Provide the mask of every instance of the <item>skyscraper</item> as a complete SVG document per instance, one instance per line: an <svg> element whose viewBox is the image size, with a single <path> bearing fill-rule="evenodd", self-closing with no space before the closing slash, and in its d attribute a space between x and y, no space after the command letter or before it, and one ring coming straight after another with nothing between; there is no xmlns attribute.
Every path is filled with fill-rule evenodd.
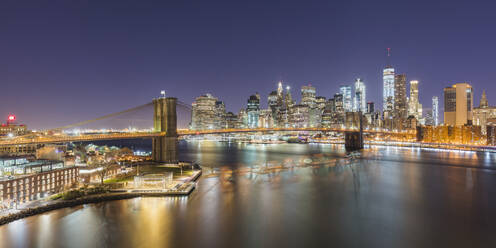
<svg viewBox="0 0 496 248"><path fill-rule="evenodd" d="M393 116L396 118L406 119L407 117L407 110L406 89L406 75L404 74L397 74L399 75L395 75L395 79L394 86L395 84L394 95L395 95L394 102L394 111Z"/></svg>
<svg viewBox="0 0 496 248"><path fill-rule="evenodd" d="M374 106L374 102L368 102L367 105L367 109L366 113L373 113L375 111Z"/></svg>
<svg viewBox="0 0 496 248"><path fill-rule="evenodd" d="M422 106L419 102L419 92L418 87L419 89L418 83L420 83L416 80L412 80L411 82L410 80L410 93L408 107L408 115L410 116L414 116L417 120L421 122L422 116Z"/></svg>
<svg viewBox="0 0 496 248"><path fill-rule="evenodd" d="M287 108L287 109L293 106L293 102L290 90L290 86L286 86L286 90L285 99L284 98L285 102L285 108Z"/></svg>
<svg viewBox="0 0 496 248"><path fill-rule="evenodd" d="M433 124L434 126L438 126L439 124L439 118L438 114L439 110L439 105L438 98L437 96L433 96L432 99L432 114Z"/></svg>
<svg viewBox="0 0 496 248"><path fill-rule="evenodd" d="M357 78L355 82L355 90L354 107L354 111L359 112L357 111L361 111L363 113L367 112L366 111L366 87L363 81L362 82L360 78Z"/></svg>
<svg viewBox="0 0 496 248"><path fill-rule="evenodd" d="M350 85L341 85L340 88L340 93L342 94L343 98L343 107L345 112L350 112L353 110L352 101L352 90Z"/></svg>
<svg viewBox="0 0 496 248"><path fill-rule="evenodd" d="M496 136L491 137L491 134L494 133L496 125L496 106L489 106L489 104L486 95L485 90L483 90L482 96L480 100L479 107L475 107L473 110L473 125L480 126L481 128L482 134L487 135L488 143L494 143Z"/></svg>
<svg viewBox="0 0 496 248"><path fill-rule="evenodd" d="M301 91L302 98L301 99L301 104L309 107L312 108L315 106L316 96L316 91L315 87L314 87L309 84L310 85L302 86Z"/></svg>
<svg viewBox="0 0 496 248"><path fill-rule="evenodd" d="M247 102L247 107L246 111L247 115L247 122L248 128L257 128L258 126L260 111L260 99L257 92L257 94L253 95L250 96Z"/></svg>
<svg viewBox="0 0 496 248"><path fill-rule="evenodd" d="M191 119L191 123L190 125L192 130L216 129L220 128L218 120L216 117L217 111L219 111L222 106L217 105L218 99L214 97L210 94L206 94L196 98L192 104Z"/></svg>
<svg viewBox="0 0 496 248"><path fill-rule="evenodd" d="M394 99L395 95L394 91L395 77L395 72L394 68L388 65L383 71L383 111L392 111L394 108Z"/></svg>
<svg viewBox="0 0 496 248"><path fill-rule="evenodd" d="M467 83L457 83L450 87L444 88L444 102L445 106L444 113L444 122L446 125L457 126L461 126L466 124L471 125L472 121L473 97L472 86Z"/></svg>

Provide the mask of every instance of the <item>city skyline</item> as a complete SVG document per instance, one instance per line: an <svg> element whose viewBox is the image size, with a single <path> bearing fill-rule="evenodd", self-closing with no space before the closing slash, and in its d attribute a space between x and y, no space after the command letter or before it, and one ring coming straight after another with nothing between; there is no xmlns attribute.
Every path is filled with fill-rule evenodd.
<svg viewBox="0 0 496 248"><path fill-rule="evenodd" d="M150 5L143 3L123 3L117 7L110 3L86 4L82 3L36 4L28 7L9 1L1 11L9 23L1 27L4 38L0 43L2 56L0 79L4 88L1 94L4 103L0 107L0 117L14 112L20 121L34 128L47 128L92 118L144 103L163 89L168 93L190 103L199 95L209 92L224 100L229 111L237 111L244 106L246 97L258 91L264 100L281 79L295 90L309 82L319 90L317 94L330 99L342 84L352 85L356 78L360 78L367 84L367 101L373 101L379 110L382 105L382 70L386 64L386 48L391 48L390 64L400 73L407 75L407 80L419 80L420 102L429 107L433 96L441 97L444 88L459 82L468 82L474 87L474 103L479 102L483 89L487 92L489 104L494 105L493 97L495 90L490 79L495 77L491 64L495 52L491 49L496 37L487 31L493 25L492 3L477 5L466 3L429 3L401 4L383 1L358 5L340 3L332 6L325 3L252 3L242 7L220 2L199 5L176 4ZM392 24L384 13L390 13L399 18ZM414 22L406 21L418 16L424 17ZM444 104L441 99L438 111L443 112ZM417 11L406 12L396 11L407 8ZM202 21L187 21L198 16ZM362 36L371 42L362 42ZM400 19L396 13L403 13ZM293 94L298 100L300 94Z"/></svg>

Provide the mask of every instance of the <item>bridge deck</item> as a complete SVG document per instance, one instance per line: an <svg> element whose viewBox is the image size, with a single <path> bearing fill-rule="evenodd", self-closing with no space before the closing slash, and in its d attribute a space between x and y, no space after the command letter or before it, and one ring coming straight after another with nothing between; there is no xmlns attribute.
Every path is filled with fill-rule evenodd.
<svg viewBox="0 0 496 248"><path fill-rule="evenodd" d="M71 135L66 135L62 134L56 135L43 135L32 137L26 136L22 136L14 138L0 140L0 146L19 145L56 143L75 142L106 140L126 139L149 138L165 136L165 132L131 132L127 133L105 133L93 134ZM193 135L217 134L236 133L260 132L262 133L269 132L337 132L358 131L355 129L325 128L258 128L254 129L229 129L207 130L178 130L178 136ZM414 137L416 131L407 131L397 132L373 129L375 130L363 130L364 133L381 134L390 134L408 137Z"/></svg>

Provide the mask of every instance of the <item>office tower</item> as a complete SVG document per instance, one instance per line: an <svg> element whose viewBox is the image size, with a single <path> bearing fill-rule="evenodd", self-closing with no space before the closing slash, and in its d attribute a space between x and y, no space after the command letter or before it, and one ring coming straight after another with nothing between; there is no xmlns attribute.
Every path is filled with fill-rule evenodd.
<svg viewBox="0 0 496 248"><path fill-rule="evenodd" d="M472 86L467 83L457 83L450 87L444 88L444 124L452 126L461 126L466 124L471 125L472 121L473 95Z"/></svg>
<svg viewBox="0 0 496 248"><path fill-rule="evenodd" d="M367 104L367 108L366 113L373 113L375 111L374 106L374 102L368 102Z"/></svg>
<svg viewBox="0 0 496 248"><path fill-rule="evenodd" d="M388 65L383 71L383 111L392 111L394 108L394 98L395 96L394 91L395 77L395 73L394 68Z"/></svg>
<svg viewBox="0 0 496 248"><path fill-rule="evenodd" d="M491 138L488 134L492 134L496 127L496 106L489 106L485 91L483 91L479 106L473 109L473 124L481 127L482 134L486 135L487 133L488 143Z"/></svg>
<svg viewBox="0 0 496 248"><path fill-rule="evenodd" d="M260 110L260 99L258 95L258 94L254 95L251 95L248 100L247 103L247 107L246 111L247 117L247 124L248 128L257 128L258 126Z"/></svg>
<svg viewBox="0 0 496 248"><path fill-rule="evenodd" d="M218 99L214 97L210 94L206 94L196 98L192 105L191 129L194 130L215 129L219 129L218 122L216 122L217 104Z"/></svg>
<svg viewBox="0 0 496 248"><path fill-rule="evenodd" d="M316 108L321 109L319 110L323 111L326 105L326 98L322 96L318 96L317 98L316 96Z"/></svg>
<svg viewBox="0 0 496 248"><path fill-rule="evenodd" d="M354 107L354 111L356 112L360 111L363 113L367 112L366 111L366 87L363 81L362 82L360 78L357 78L355 82L355 90Z"/></svg>
<svg viewBox="0 0 496 248"><path fill-rule="evenodd" d="M438 114L439 110L439 105L438 98L437 96L433 96L432 99L432 114L433 124L434 126L438 126L439 124L439 118Z"/></svg>
<svg viewBox="0 0 496 248"><path fill-rule="evenodd" d="M352 106L352 91L351 86L347 85L341 85L340 88L340 92L343 98L343 107L345 112L349 112L353 111Z"/></svg>
<svg viewBox="0 0 496 248"><path fill-rule="evenodd" d="M282 98L283 96L283 88L281 80L278 84L277 95L278 97Z"/></svg>
<svg viewBox="0 0 496 248"><path fill-rule="evenodd" d="M226 116L225 103L224 105L223 101L216 101L215 107L214 124L217 129L222 129L226 128L227 125L226 120Z"/></svg>
<svg viewBox="0 0 496 248"><path fill-rule="evenodd" d="M395 75L395 83L394 96L395 94L394 101L394 112L393 114L394 118L398 118L405 119L407 118L407 111L406 90L406 75L404 74L397 74L399 75Z"/></svg>
<svg viewBox="0 0 496 248"><path fill-rule="evenodd" d="M312 109L315 105L316 97L316 88L310 85L305 85L307 86L302 86L301 91L301 96L302 96L301 100L301 104L304 105L308 106Z"/></svg>
<svg viewBox="0 0 496 248"><path fill-rule="evenodd" d="M408 115L410 116L414 116L418 121L422 121L422 104L419 103L419 92L418 87L419 89L418 83L420 83L416 80L412 80L411 82L410 80L410 93L408 105Z"/></svg>
<svg viewBox="0 0 496 248"><path fill-rule="evenodd" d="M260 111L259 118L258 127L266 128L270 128L274 127L274 118L273 118L271 109L270 108L268 109L261 109Z"/></svg>
<svg viewBox="0 0 496 248"><path fill-rule="evenodd" d="M310 112L310 107L306 105L301 104L297 104L297 105L292 106L290 113L290 126L297 128L304 128L309 127L310 117L309 110Z"/></svg>
<svg viewBox="0 0 496 248"><path fill-rule="evenodd" d="M479 108L487 108L489 106L485 91L484 89L482 95L480 102Z"/></svg>
<svg viewBox="0 0 496 248"><path fill-rule="evenodd" d="M268 101L268 107L274 112L276 112L278 105L278 96L277 91L272 91L269 95L267 99Z"/></svg>
<svg viewBox="0 0 496 248"><path fill-rule="evenodd" d="M289 108L293 106L294 105L293 102L290 90L290 86L286 86L286 90L285 99L284 98L285 102L284 107L288 109Z"/></svg>
<svg viewBox="0 0 496 248"><path fill-rule="evenodd" d="M333 102L330 107L333 108L332 115L331 123L331 127L342 127L342 125L344 125L345 112L344 107L343 95L340 93L336 93L333 98Z"/></svg>
<svg viewBox="0 0 496 248"><path fill-rule="evenodd" d="M232 112L227 112L226 115L226 128L230 129L239 128L240 128L238 117L237 115L236 115Z"/></svg>

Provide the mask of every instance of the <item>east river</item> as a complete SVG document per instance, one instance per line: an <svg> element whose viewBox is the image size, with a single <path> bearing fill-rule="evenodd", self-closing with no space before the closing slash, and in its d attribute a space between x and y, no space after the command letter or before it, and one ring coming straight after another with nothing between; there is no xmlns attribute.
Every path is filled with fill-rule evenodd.
<svg viewBox="0 0 496 248"><path fill-rule="evenodd" d="M0 227L0 246L7 247L496 247L496 153L423 150L416 148L376 147L364 149L362 159L346 159L342 146L320 144L288 144L266 145L203 141L203 142L180 142L182 160L199 161L205 168L197 188L188 198L139 198L102 203L58 210L16 221Z"/></svg>

